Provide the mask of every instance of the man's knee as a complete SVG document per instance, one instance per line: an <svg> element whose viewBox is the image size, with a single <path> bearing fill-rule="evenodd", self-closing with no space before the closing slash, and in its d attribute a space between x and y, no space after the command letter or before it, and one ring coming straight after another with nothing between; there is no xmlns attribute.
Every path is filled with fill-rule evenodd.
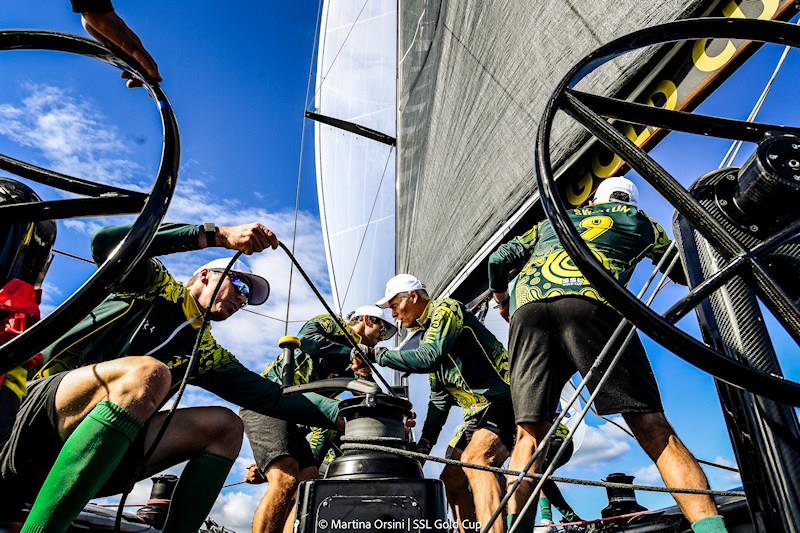
<svg viewBox="0 0 800 533"><path fill-rule="evenodd" d="M128 357L118 360L120 367L116 378L109 384L110 396L125 407L135 404L145 411L155 412L168 394L171 383L171 375L167 366L156 359L148 356L138 356L136 357Z"/></svg>
<svg viewBox="0 0 800 533"><path fill-rule="evenodd" d="M280 493L288 493L290 496L296 488L299 482L299 466L296 460L288 456L283 456L273 461L267 469L266 475L267 481L270 486L270 492L273 489Z"/></svg>
<svg viewBox="0 0 800 533"><path fill-rule="evenodd" d="M209 407L204 415L204 421L208 426L211 432L210 439L219 454L234 458L238 456L242 444L244 431L244 425L242 419L229 409L222 407Z"/></svg>
<svg viewBox="0 0 800 533"><path fill-rule="evenodd" d="M448 492L456 492L465 490L468 485L466 476L463 470L459 467L451 465L446 465L443 469L440 475L440 480L444 483L445 487Z"/></svg>
<svg viewBox="0 0 800 533"><path fill-rule="evenodd" d="M677 438L675 432L663 412L657 412L655 413L628 413L623 415L624 419L631 429L636 439L648 453L652 449L663 449L668 443L671 438Z"/></svg>

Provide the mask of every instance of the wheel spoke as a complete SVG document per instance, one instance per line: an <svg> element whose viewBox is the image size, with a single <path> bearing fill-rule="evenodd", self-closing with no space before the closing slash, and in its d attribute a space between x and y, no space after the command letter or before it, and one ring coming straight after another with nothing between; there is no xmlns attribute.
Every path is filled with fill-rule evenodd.
<svg viewBox="0 0 800 533"><path fill-rule="evenodd" d="M661 128L673 131L678 131L746 142L760 142L768 131L800 135L800 128L778 125L757 123L665 109L615 98L600 96L576 90L566 91L596 113L605 117L622 121L628 123Z"/></svg>
<svg viewBox="0 0 800 533"><path fill-rule="evenodd" d="M702 207L682 185L644 151L633 143L604 119L595 113L573 95L565 93L562 100L565 110L599 140L604 145L618 155L644 178L676 208L702 235L728 258L745 254L746 250Z"/></svg>
<svg viewBox="0 0 800 533"><path fill-rule="evenodd" d="M706 298L726 283L733 277L741 272L744 267L748 265L748 260L747 256L739 255L722 269L698 285L687 294L675 302L664 314L664 319L670 323L675 323L691 311Z"/></svg>
<svg viewBox="0 0 800 533"><path fill-rule="evenodd" d="M122 196L141 197L142 202L148 196L144 193L93 182L63 174L34 165L0 154L0 169L10 172L18 176L65 191L95 197L112 194Z"/></svg>
<svg viewBox="0 0 800 533"><path fill-rule="evenodd" d="M664 314L664 319L671 323L675 323L697 306L707 297L726 283L735 275L739 274L745 266L751 265L760 257L769 253L787 241L797 236L800 231L800 219L786 228L772 236L754 248L746 255L740 255L733 259L722 269L715 273L673 304Z"/></svg>
<svg viewBox="0 0 800 533"><path fill-rule="evenodd" d="M782 288L778 285L770 274L759 261L753 260L751 266L751 275L755 284L753 288L775 317L784 327L796 342L800 345L800 310L793 304L791 299Z"/></svg>
<svg viewBox="0 0 800 533"><path fill-rule="evenodd" d="M146 200L139 197L119 196L111 197L72 199L0 205L0 218L5 223L33 222L33 221L116 215L140 213Z"/></svg>

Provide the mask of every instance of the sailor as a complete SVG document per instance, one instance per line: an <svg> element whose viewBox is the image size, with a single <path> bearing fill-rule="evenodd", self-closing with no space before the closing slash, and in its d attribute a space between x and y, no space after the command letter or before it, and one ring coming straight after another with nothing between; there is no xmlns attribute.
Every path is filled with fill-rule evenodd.
<svg viewBox="0 0 800 533"><path fill-rule="evenodd" d="M0 345L12 340L39 320L42 285L52 258L52 249L56 236L56 223L51 220L0 225ZM0 447L6 441L11 432L19 405L27 394L27 380L28 370L42 363L42 354L37 354L19 366L0 376ZM0 178L0 204L5 205L42 201L40 197L24 183L8 178Z"/></svg>
<svg viewBox="0 0 800 533"><path fill-rule="evenodd" d="M120 49L137 62L142 68L145 75L151 80L157 82L163 81L156 62L146 49L137 35L116 13L112 4L111 0L71 0L73 12L80 13L83 26L87 32L100 42ZM127 80L127 86L130 88L143 86L141 82L135 79L128 72L123 72L121 77Z"/></svg>
<svg viewBox="0 0 800 533"><path fill-rule="evenodd" d="M242 420L228 409L217 407L195 407L177 410L156 450L145 464L144 457L165 420L166 413L157 411L178 388L193 350L203 311L208 309L211 320L223 321L247 305L262 305L269 296L269 283L239 260L223 279L228 259L217 259L198 268L186 284L179 283L155 256L216 246L251 254L278 246L277 236L259 222L223 228L210 224L165 224L160 227L145 255L113 292L76 326L44 351L45 361L18 412L11 437L0 452L0 466L4 480L14 482L14 496L35 501L22 531L64 531L90 498L126 491L138 480L188 459L175 491L163 531L195 531L202 525L240 449L243 432ZM208 328L202 338L190 381L230 402L266 414L288 418L317 426L334 427L338 410L336 402L318 395L281 396L280 386L245 368L231 353L218 344ZM103 228L92 238L92 256L99 265L111 255L130 228L124 226ZM212 294L218 285L220 293L212 303Z"/></svg>
<svg viewBox="0 0 800 533"><path fill-rule="evenodd" d="M247 479L254 483L268 481L268 487L256 510L253 521L253 533L282 532L285 523L290 526L293 522L290 512L298 482L318 478L318 469L335 435L322 428L312 430L314 448L306 438L308 428L242 408L240 415L257 464L256 470L252 468ZM344 332L328 314L316 316L304 323L299 332L300 348L294 351L294 384L299 385L336 377L367 378L368 369L360 369L356 372L350 369L351 342L371 346L396 334L396 327L384 318L382 310L375 306L367 305L358 308L349 315ZM264 372L266 378L281 385L285 362L279 357L267 366Z"/></svg>
<svg viewBox="0 0 800 533"><path fill-rule="evenodd" d="M436 442L452 406L457 404L463 409L466 445L460 455L462 460L481 465L501 465L508 456L513 445L514 423L508 380L508 356L504 347L484 325L457 300L446 298L431 300L422 282L410 274L400 274L387 281L384 298L377 302L378 307L391 309L392 315L406 328L423 330L419 347L411 350L388 350L384 348L371 348L368 354L379 365L406 372L428 373L431 390L427 414L419 442L418 451L429 451ZM474 490L473 497L478 522L486 523L500 502L502 493L500 484L493 473L470 469L464 472ZM360 368L360 357L354 357L354 368ZM502 532L502 524L492 530Z"/></svg>
<svg viewBox="0 0 800 533"><path fill-rule="evenodd" d="M489 285L504 317L511 315L509 339L511 386L517 426L517 442L512 454L510 468L523 469L553 420L561 388L573 373L587 373L622 318L574 267L547 220L498 248L489 259ZM665 416L654 377L639 337L635 335L597 398L597 412L602 415L621 413L643 449L656 464L667 487L708 489L708 482L697 462L678 437ZM591 205L571 211L569 217L593 252L621 284L628 282L637 263L646 256L655 262L663 256L670 242L663 228L638 208L638 191L634 183L623 177L605 179L598 188ZM712 497L706 495L674 494L676 500L697 533L726 531ZM533 483L526 479L509 502L509 520L513 520L532 490ZM508 294L508 274L513 269L521 269L514 291ZM681 271L670 276L676 281L686 283ZM604 371L588 383L593 390ZM620 338L610 353L616 353L621 343Z"/></svg>

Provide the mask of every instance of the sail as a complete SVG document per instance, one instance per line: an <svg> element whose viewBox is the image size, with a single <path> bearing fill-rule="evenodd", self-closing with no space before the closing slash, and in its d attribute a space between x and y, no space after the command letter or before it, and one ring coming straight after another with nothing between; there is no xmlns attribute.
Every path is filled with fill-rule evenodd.
<svg viewBox="0 0 800 533"><path fill-rule="evenodd" d="M337 310L346 313L358 306L376 301L382 295L384 282L394 274L394 200L395 158L394 147L318 122L315 126L315 143L318 198L332 291ZM376 130L393 138L395 134L396 25L397 6L394 1L368 2L361 0L325 0L322 10L316 83L315 103L316 113Z"/></svg>
<svg viewBox="0 0 800 533"><path fill-rule="evenodd" d="M486 286L485 258L508 235L520 232L538 219L534 173L534 136L542 111L557 82L575 62L600 45L632 31L671 20L693 16L721 16L784 19L796 10L791 1L707 1L673 0L654 2L581 2L574 0L535 3L501 0L491 2L434 0L401 0L399 18L397 229L397 269L422 278L434 294L451 294L467 301ZM689 109L714 86L714 78L743 58L747 42L705 41L647 50L596 72L581 89L677 109ZM620 161L608 152L592 149L583 130L569 120L554 123L553 165L562 175L569 201L577 206L587 198L598 181L619 169ZM631 129L628 136L643 145L658 140L657 132Z"/></svg>

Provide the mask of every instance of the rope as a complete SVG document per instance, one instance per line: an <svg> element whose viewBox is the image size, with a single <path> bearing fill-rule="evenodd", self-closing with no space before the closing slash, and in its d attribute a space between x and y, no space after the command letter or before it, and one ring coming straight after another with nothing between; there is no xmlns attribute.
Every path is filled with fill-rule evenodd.
<svg viewBox="0 0 800 533"><path fill-rule="evenodd" d="M303 277L309 286L328 313L331 318L341 330L342 332L346 332L347 328L338 315L333 311L308 275L299 264L293 254L282 241L279 241L279 245L284 251ZM397 395L378 371L360 347L350 336L345 334L345 337L350 345L356 350L373 375L385 388L388 394L396 397Z"/></svg>
<svg viewBox="0 0 800 533"><path fill-rule="evenodd" d="M149 448L146 452L128 490L121 496L114 526L114 532L120 532L123 508L136 480L142 472L145 466L151 458L170 424L184 393L190 376L195 368L201 342L205 331L208 325L210 311L217 298L220 289L229 272L242 253L238 251L227 264L215 286L208 305L203 313L201 323L196 335L195 342L188 360L184 374L172 405L160 429Z"/></svg>
<svg viewBox="0 0 800 533"><path fill-rule="evenodd" d="M650 514L658 513L658 511L645 510L647 511L641 511L608 517L598 519L559 523L547 524L537 524L533 527L559 527L582 526L629 518L633 518Z"/></svg>
<svg viewBox="0 0 800 533"><path fill-rule="evenodd" d="M388 153L384 167L372 205L368 219L362 235L349 279L346 288L344 296L341 300L340 307L342 302L346 302L347 297L358 263L364 242L371 223L375 208L377 204L390 159L394 149L393 145Z"/></svg>
<svg viewBox="0 0 800 533"><path fill-rule="evenodd" d="M318 39L322 3L320 1L315 28L311 57L310 57L303 117L301 129L301 135L299 155L295 207L291 249L292 255L294 254L295 248L300 199L305 135L307 120L305 116L305 111L308 102L313 72L314 58L316 54L316 47ZM285 322L284 335L288 335L289 316L291 304L291 300L293 273L294 266L291 262L289 276L287 300Z"/></svg>
<svg viewBox="0 0 800 533"><path fill-rule="evenodd" d="M342 450L362 450L388 453L420 460L430 461L470 469L490 472L498 474L536 479L545 478L544 474L526 472L491 466L468 463L453 459L442 458L426 454L379 445L361 444L343 444ZM556 476L548 476L549 479L558 482L577 485L622 489L629 489L652 492L676 494L697 494L717 496L728 496L743 497L746 493L739 491L727 491L707 489L671 488L648 485L632 484L589 480Z"/></svg>

